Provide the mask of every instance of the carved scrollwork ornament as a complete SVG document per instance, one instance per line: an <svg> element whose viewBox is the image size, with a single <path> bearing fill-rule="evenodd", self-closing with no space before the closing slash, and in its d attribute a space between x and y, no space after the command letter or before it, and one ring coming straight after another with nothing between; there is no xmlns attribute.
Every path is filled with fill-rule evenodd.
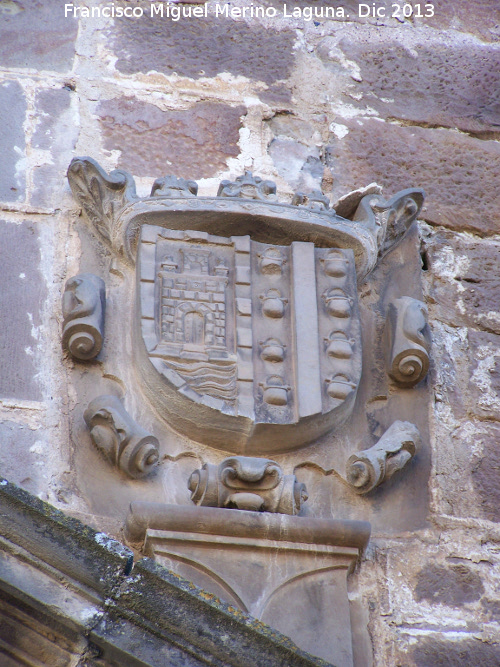
<svg viewBox="0 0 500 667"><path fill-rule="evenodd" d="M105 303L105 284L103 280L95 275L82 273L71 278L66 282L62 300L63 322L62 343L63 349L70 353L75 359L87 361L93 359L98 355L102 348L104 329Z"/></svg>
<svg viewBox="0 0 500 667"><path fill-rule="evenodd" d="M427 320L427 309L424 303L409 297L402 297L393 301L389 306L386 324L387 350L387 366L390 377L400 386L411 387L415 385L425 377L429 368L429 358L430 338Z"/></svg>
<svg viewBox="0 0 500 667"><path fill-rule="evenodd" d="M156 180L153 184L151 192L151 196L158 197L195 197L198 192L198 184L194 181L176 177L170 175Z"/></svg>
<svg viewBox="0 0 500 667"><path fill-rule="evenodd" d="M222 197L234 197L267 201L276 201L276 184L271 181L263 179L257 176L253 176L252 172L246 171L243 175L238 177L233 181L225 180L220 183L217 196Z"/></svg>
<svg viewBox="0 0 500 667"><path fill-rule="evenodd" d="M127 412L118 397L109 395L104 395L98 397L91 402L84 414L84 418L87 425L93 442L98 449L108 460L112 464L133 478L142 478L151 473L159 462L159 445L158 440L135 422Z"/></svg>
<svg viewBox="0 0 500 667"><path fill-rule="evenodd" d="M137 200L135 183L130 173L120 170L114 170L108 175L94 159L87 157L73 159L68 170L68 178L73 194L84 210L99 234L107 241L120 253L124 252L124 242L121 226L118 222L119 212L129 203Z"/></svg>
<svg viewBox="0 0 500 667"><path fill-rule="evenodd" d="M347 481L356 493L363 495L368 493L402 469L414 457L415 453L421 442L420 434L417 427L409 422L395 421L374 446L351 456L347 463Z"/></svg>
<svg viewBox="0 0 500 667"><path fill-rule="evenodd" d="M191 499L196 505L278 513L295 515L300 512L303 504L307 499L307 492L304 484L298 482L294 475L284 475L280 466L275 462L268 459L235 456L226 459L218 466L206 462L201 469L194 470L189 479L188 487L191 492Z"/></svg>
<svg viewBox="0 0 500 667"><path fill-rule="evenodd" d="M387 201L380 195L367 195L361 199L352 219L357 224L371 230L375 237L378 247L378 257L381 258L401 240L417 217L423 205L425 194L423 190L418 188L410 188L400 192Z"/></svg>
<svg viewBox="0 0 500 667"><path fill-rule="evenodd" d="M313 211L318 211L332 215L335 215L335 210L330 208L330 199L318 190L314 190L309 193L305 193L299 192L294 195L292 201L292 205L297 206L301 206Z"/></svg>

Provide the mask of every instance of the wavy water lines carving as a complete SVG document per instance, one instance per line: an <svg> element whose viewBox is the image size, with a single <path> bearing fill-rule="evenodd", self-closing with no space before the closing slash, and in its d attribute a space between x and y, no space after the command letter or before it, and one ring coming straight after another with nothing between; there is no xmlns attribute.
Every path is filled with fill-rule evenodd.
<svg viewBox="0 0 500 667"><path fill-rule="evenodd" d="M236 362L232 362L224 365L212 363L205 361L186 363L176 361L169 358L168 366L179 374L191 388L201 395L206 394L229 402L236 400L237 396L236 371Z"/></svg>

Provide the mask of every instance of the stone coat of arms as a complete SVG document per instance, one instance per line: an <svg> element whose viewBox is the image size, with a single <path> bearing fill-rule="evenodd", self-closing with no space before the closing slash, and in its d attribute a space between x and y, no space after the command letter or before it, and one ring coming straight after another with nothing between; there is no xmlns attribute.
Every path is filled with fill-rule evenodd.
<svg viewBox="0 0 500 667"><path fill-rule="evenodd" d="M127 542L186 578L291 637L302 648L343 667L353 666L350 615L345 576L369 541L371 519L377 527L421 525L429 460L425 439L425 379L429 366L429 337L426 308L420 297L416 219L425 198L420 189L407 189L386 200L374 186L352 192L340 200L335 211L321 192L297 193L289 204L278 200L275 183L246 173L232 181L221 181L217 196L197 196L197 183L170 176L156 180L149 197L138 198L131 175L118 170L107 175L92 158L76 158L67 172L72 190L112 259L109 274L81 273L68 279L63 297L63 347L85 378L84 364L104 358L101 382L96 363L90 376L103 386L107 363L128 379L128 412L116 387L105 393L80 385L89 399L80 421L88 426L79 443L84 469L98 450L118 472L106 497L119 497L113 515L124 522ZM150 432L131 417L138 405L149 421ZM109 470L84 478L97 487ZM414 458L413 475L400 473ZM125 284L111 286L113 274Z"/></svg>
<svg viewBox="0 0 500 667"><path fill-rule="evenodd" d="M137 359L144 386L156 407L174 428L194 439L227 452L254 455L293 450L342 425L352 412L362 371L362 349L357 286L375 266L379 258L389 251L404 235L421 208L424 193L417 189L405 190L386 202L380 195L359 196L351 221L338 216L321 193L295 196L292 206L278 202L274 183L245 174L234 182L222 182L217 197L196 197L196 183L170 177L155 181L150 198L137 199L131 177L117 170L108 177L92 159L74 159L69 170L71 187L99 232L123 258L137 267Z"/></svg>

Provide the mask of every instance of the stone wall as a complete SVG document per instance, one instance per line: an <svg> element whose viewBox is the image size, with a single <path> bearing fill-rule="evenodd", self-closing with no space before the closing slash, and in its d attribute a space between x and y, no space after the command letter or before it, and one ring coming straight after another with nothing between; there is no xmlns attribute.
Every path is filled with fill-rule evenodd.
<svg viewBox="0 0 500 667"><path fill-rule="evenodd" d="M208 18L150 18L150 2L127 2L123 6L144 8L143 18L64 17L64 4L55 0L0 0L0 238L2 254L0 365L0 462L3 476L68 513L119 538L126 500L109 512L92 502L94 468L101 460L82 461L78 422L86 371L61 355L61 296L65 280L80 271L102 272L109 264L109 251L96 242L68 187L65 172L73 155L91 155L107 169L124 168L135 176L140 195L148 194L154 179L168 173L198 181L200 194L215 195L219 181L249 170L275 181L284 200L294 192L322 187L333 202L351 190L377 181L388 196L406 187L423 187L428 195L419 225L424 289L433 335L429 423L432 464L429 511L424 528L406 532L376 531L362 562L351 578L351 596L361 624L367 621L374 653L360 641L355 649L359 666L500 665L500 237L500 10L496 0L436 2L434 18L390 19L391 3L380 1L387 18L358 18L358 2L345 1L346 20L285 18L278 0L262 0L259 6L278 10L276 17L235 19L217 16L211 0ZM95 362L94 370L108 385L124 382L104 363ZM339 7L338 2L297 2L292 7ZM123 277L112 266L109 278L117 284ZM100 250L93 260L85 251L92 243Z"/></svg>

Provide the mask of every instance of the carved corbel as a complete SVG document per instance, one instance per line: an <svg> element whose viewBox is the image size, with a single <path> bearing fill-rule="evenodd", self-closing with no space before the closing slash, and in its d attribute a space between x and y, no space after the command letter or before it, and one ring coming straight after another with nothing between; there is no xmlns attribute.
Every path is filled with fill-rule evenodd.
<svg viewBox="0 0 500 667"><path fill-rule="evenodd" d="M126 171L114 170L108 175L94 159L88 157L74 158L68 169L68 179L73 194L84 210L97 231L105 241L109 242L114 250L125 257L125 244L124 231L118 221L118 214L127 204L137 199L134 179Z"/></svg>
<svg viewBox="0 0 500 667"><path fill-rule="evenodd" d="M196 505L278 513L294 515L300 512L303 504L307 499L307 492L304 484L298 482L295 475L284 475L282 470L276 462L267 459L236 456L225 459L219 466L207 463L191 474L188 485L191 495L191 499Z"/></svg>
<svg viewBox="0 0 500 667"><path fill-rule="evenodd" d="M115 466L133 478L140 478L149 474L159 462L159 444L157 439L146 431L132 419L116 396L104 395L98 397L91 402L83 415L90 432L92 440L101 453Z"/></svg>
<svg viewBox="0 0 500 667"><path fill-rule="evenodd" d="M395 421L374 446L351 456L347 462L347 483L359 494L366 494L394 475L398 471L402 469L413 458L421 440L418 428L410 422Z"/></svg>
<svg viewBox="0 0 500 667"><path fill-rule="evenodd" d="M409 297L402 297L393 301L389 306L386 323L387 357L387 366L389 375L398 385L406 387L414 386L426 376L429 366L429 328L427 322L427 309L424 303Z"/></svg>
<svg viewBox="0 0 500 667"><path fill-rule="evenodd" d="M103 280L95 275L82 273L70 278L66 283L62 301L63 323L62 343L63 349L67 351L74 357L80 360L89 360L94 358L98 355L102 348L104 328L105 302L105 284Z"/></svg>

